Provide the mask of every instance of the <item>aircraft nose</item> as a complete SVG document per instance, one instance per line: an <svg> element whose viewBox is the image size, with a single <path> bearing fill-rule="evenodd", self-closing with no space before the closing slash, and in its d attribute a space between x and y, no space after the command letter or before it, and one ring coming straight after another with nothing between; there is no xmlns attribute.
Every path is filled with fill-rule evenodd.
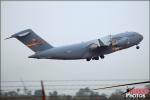
<svg viewBox="0 0 150 100"><path fill-rule="evenodd" d="M139 40L142 41L143 39L143 37L140 33L139 35Z"/></svg>

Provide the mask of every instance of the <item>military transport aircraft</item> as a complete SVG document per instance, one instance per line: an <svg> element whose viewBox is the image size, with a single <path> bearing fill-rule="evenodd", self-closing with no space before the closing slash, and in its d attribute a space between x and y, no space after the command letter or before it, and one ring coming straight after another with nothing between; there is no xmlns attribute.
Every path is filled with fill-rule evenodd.
<svg viewBox="0 0 150 100"><path fill-rule="evenodd" d="M106 55L114 52L120 50L128 48L136 45L136 49L140 49L139 48L138 44L143 40L143 36L140 34L136 32L127 32L121 33L114 35L110 35L97 39L85 42L75 44L64 46L58 47L54 47L38 36L35 32L30 29L26 29L11 36L11 37L5 39L14 38L16 38L31 49L31 50L35 52L36 53L28 57L30 58L45 59L54 59L69 60L82 59L86 59L87 61L94 60L99 60L99 56L102 59L104 59L104 55Z"/></svg>

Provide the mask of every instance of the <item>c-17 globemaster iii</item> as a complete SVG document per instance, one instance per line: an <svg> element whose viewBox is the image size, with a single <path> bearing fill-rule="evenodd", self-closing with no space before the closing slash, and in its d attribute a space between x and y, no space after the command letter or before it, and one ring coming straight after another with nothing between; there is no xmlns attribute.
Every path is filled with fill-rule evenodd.
<svg viewBox="0 0 150 100"><path fill-rule="evenodd" d="M69 45L57 47L54 47L38 36L35 32L30 29L26 29L26 30L19 32L6 39L12 38L16 38L31 49L31 50L35 52L36 53L28 57L30 58L45 59L56 59L67 60L86 59L87 61L94 60L99 60L99 58L104 59L104 55L106 55L117 51L131 47L136 45L136 49L140 49L139 48L138 44L143 40L143 36L140 34L136 32L127 32L121 33L114 35L110 35L97 39L85 42Z"/></svg>

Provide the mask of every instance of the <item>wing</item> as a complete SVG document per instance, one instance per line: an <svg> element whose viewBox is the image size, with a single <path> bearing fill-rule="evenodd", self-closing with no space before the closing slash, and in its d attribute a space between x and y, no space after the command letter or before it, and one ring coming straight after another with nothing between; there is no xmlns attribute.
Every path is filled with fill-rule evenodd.
<svg viewBox="0 0 150 100"><path fill-rule="evenodd" d="M140 82L134 83L124 84L111 86L100 88L95 89L93 90L105 89L117 87L127 86L132 85L141 84L150 83L150 81L143 81L145 82Z"/></svg>
<svg viewBox="0 0 150 100"><path fill-rule="evenodd" d="M88 47L90 51L97 52L97 51L100 52L108 48L111 44L111 43L106 42L108 43L101 41L103 40L97 39L96 41L92 41L92 42L88 44Z"/></svg>

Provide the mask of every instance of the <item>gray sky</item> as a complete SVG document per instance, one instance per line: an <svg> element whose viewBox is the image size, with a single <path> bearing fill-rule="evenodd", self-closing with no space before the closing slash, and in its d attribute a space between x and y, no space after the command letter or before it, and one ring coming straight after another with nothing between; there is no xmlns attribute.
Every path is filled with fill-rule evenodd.
<svg viewBox="0 0 150 100"><path fill-rule="evenodd" d="M1 9L1 44L2 62L1 66L2 72L2 80L16 80L20 81L20 77L24 80L111 80L120 79L124 80L129 79L149 79L149 5L148 1L106 1L108 2L100 1L101 2L93 1L70 1L72 2L64 1L53 1L49 2L47 1L43 2L39 1L25 1L21 2L17 1L9 2L11 1L3 1ZM135 31L140 33L144 36L144 40L141 42L140 47L142 47L138 50L134 47L124 50L116 52L112 54L106 56L104 60L95 61L87 62L84 60L74 60L70 61L56 60L43 60L29 59L28 56L34 53L16 39L11 39L4 42L4 38L8 37L13 34L28 28L30 28L47 41L54 46L58 46L86 41L99 38L103 36L129 31Z"/></svg>

